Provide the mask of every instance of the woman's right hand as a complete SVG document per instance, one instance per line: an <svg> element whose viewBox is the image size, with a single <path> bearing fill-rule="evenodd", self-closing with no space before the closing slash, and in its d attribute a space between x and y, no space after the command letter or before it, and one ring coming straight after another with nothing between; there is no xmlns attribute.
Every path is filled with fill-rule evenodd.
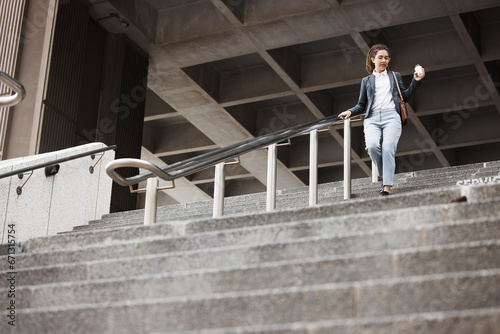
<svg viewBox="0 0 500 334"><path fill-rule="evenodd" d="M337 116L344 120L349 118L351 116L352 112L350 110L346 110L348 111L344 111Z"/></svg>

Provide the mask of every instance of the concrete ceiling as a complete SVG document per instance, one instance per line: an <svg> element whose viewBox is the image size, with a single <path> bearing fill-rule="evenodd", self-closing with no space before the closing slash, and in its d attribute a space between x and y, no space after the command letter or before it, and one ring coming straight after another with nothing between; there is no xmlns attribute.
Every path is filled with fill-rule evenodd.
<svg viewBox="0 0 500 334"><path fill-rule="evenodd" d="M397 155L397 172L402 172L500 159L500 2L496 0L387 0L381 1L343 0L108 0L94 2L91 11L95 17L114 10L132 25L120 31L128 35L150 54L147 105L143 146L156 163L170 164L195 155L276 130L338 113L356 104L361 80L365 75L365 54L370 46L381 41L392 49L391 68L402 73L406 86L410 82L414 65L420 63L426 68L427 76L409 104L410 124L404 128ZM242 156L240 165L228 166L227 196L265 190L267 158L265 150ZM292 139L292 146L279 147L278 189L308 185L308 137ZM343 139L341 126L320 134L319 179L321 183L342 179ZM365 149L361 122L353 123L353 175L358 178L370 175L371 164ZM189 186L210 194L213 188L213 169L191 175L186 180ZM174 202L191 200L188 195L183 198L176 196Z"/></svg>

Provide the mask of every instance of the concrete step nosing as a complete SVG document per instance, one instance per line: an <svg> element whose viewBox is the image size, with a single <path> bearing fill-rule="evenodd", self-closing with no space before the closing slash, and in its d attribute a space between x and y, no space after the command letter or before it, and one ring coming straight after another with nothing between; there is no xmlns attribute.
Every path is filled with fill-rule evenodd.
<svg viewBox="0 0 500 334"><path fill-rule="evenodd" d="M166 239L174 240L182 239L187 236L198 236L208 233L212 233L206 235L212 235L223 232L228 233L242 231L253 228L260 229L267 226L274 227L284 225L280 222L276 223L271 223L263 225L257 225L229 228L220 230L198 231L193 231L193 233L185 233L186 229L190 224L183 224L184 235L169 235ZM42 249L19 254L21 257L27 254L46 254L55 252L74 251L95 248L96 244L88 244L84 246L79 246L63 249L64 248L46 250ZM448 217L453 212L453 208L460 208L460 204L456 204L452 207L446 205L430 206L434 212L441 214L444 218ZM315 223L327 221L331 223L347 221L351 218L349 215L336 218L317 218L306 221L314 226ZM384 212L375 214L371 213L356 214L352 217L360 218L365 217L370 220L385 217L391 217L388 213ZM139 239L134 239L115 241L108 241L104 247L119 245L122 241L125 244L133 244L142 240L149 240L149 238L142 237ZM398 218L405 217L411 217L410 213L408 209L398 209L391 211L391 215ZM481 207L489 207L488 200L479 204L467 204L468 208ZM284 226L298 226L298 224L304 224L304 222L293 222L291 223L285 223ZM458 216L456 221L466 220L475 218L465 218ZM427 224L418 222L411 226L421 225ZM96 246L103 248L102 242ZM442 224L446 221L440 221L436 223ZM159 237L152 237L151 240L155 240ZM418 210L423 210L420 206ZM426 209L428 214L430 209ZM483 210L478 210L482 213ZM482 218L488 218L483 216ZM481 217L475 217L476 219ZM163 239L161 236L159 239Z"/></svg>
<svg viewBox="0 0 500 334"><path fill-rule="evenodd" d="M416 207L399 209L395 209L388 212L374 212L357 213L350 215L346 215L338 217L326 217L310 219L305 222L315 225L315 223L327 221L333 224L336 222L345 222L355 218L361 220L365 219L374 220L398 217L406 217L410 220L414 211L424 211L428 214L431 212L441 214L444 218L453 216L454 209L466 205L470 208L480 207L491 207L490 203L496 203L496 200L488 200L478 203L466 204L460 203L431 205L424 207ZM220 230L196 231L182 235L169 236L166 238L160 237L156 237L124 240L116 241L108 241L104 247L102 243L98 244L89 244L82 246L67 248L68 251L73 251L90 249L110 247L122 244L135 244L142 241L143 242L154 240L172 239L185 238L186 236L201 235L211 235L223 232L227 233L241 231L266 228L280 226L296 226L305 223L302 221L297 221L286 223L280 222L261 225L242 226ZM33 254L44 254L56 252L63 252L67 249L60 249L54 250L43 250L31 251L27 253L22 253L18 255ZM425 222L418 222L411 226L425 225L429 225ZM464 220L464 218L458 216L456 220ZM189 229L189 223L185 225L185 229ZM438 223L445 223L443 220ZM465 210L466 212L473 210Z"/></svg>
<svg viewBox="0 0 500 334"><path fill-rule="evenodd" d="M406 181L423 177L429 176L435 179L435 175L446 175L479 173L483 170L493 170L496 168L500 167L500 161L495 162L479 163L441 168L402 173L395 174L395 180L404 180ZM207 200L198 202L173 204L165 207L191 207L207 205L211 205L212 200ZM265 192L255 193L226 198L229 202L234 200L243 199L252 199L260 197L265 197ZM319 190L335 188L342 188L343 180L330 182L319 185ZM298 188L278 190L277 195L285 195L295 191L306 193L308 191L308 187L300 187ZM370 184L371 182L371 177L364 177L362 178L354 179L351 181L354 186L359 183ZM102 217L110 217L123 214L124 213L111 213ZM137 212L135 211L128 211L131 212Z"/></svg>
<svg viewBox="0 0 500 334"><path fill-rule="evenodd" d="M168 220L190 219L194 216L201 218L209 218L211 215L212 208L211 205L201 210L195 208L191 209L184 208L172 211L168 208L162 207L158 209L158 218ZM76 227L74 231L94 228L98 228L98 226L103 224L111 227L115 224L122 224L124 218L131 220L130 224L141 224L143 217L141 214L129 214L131 215L118 216L111 219L105 218L99 221L93 221L88 225ZM244 202L234 203L225 207L226 215L243 212L248 213L260 213L265 211L265 200L260 200L261 207L252 205L252 210L246 210L248 203ZM295 196L291 198L277 198L277 207L285 209L292 207L307 207L306 194ZM429 188L425 184L419 183L395 183L395 194L403 195L409 190L425 190ZM435 180L433 179L428 181L435 187L437 186L450 187L456 186L456 179L436 184ZM366 192L359 193L361 199L365 194L377 193L379 185L361 189ZM320 193L319 202L331 201L331 194L323 196ZM356 195L356 188L353 194Z"/></svg>
<svg viewBox="0 0 500 334"><path fill-rule="evenodd" d="M263 215L275 215L278 213L296 210L314 210L315 208L322 207L333 206L331 207L353 206L353 204L359 204L366 205L370 204L372 200L368 199L359 199L351 201L342 203L335 203L321 204L314 207L310 207L295 209L296 208L288 209L284 209L279 211L258 213L252 214ZM455 196L459 196L460 192L459 188L453 188L452 190L446 189L437 189L428 193L431 195L436 194L434 195L442 197L443 192L451 191L456 194ZM64 238L64 236L73 235L78 235L75 233L67 232L50 238L51 242L51 245L53 245L56 237ZM164 223L160 222L152 227L165 224L178 225L184 222L195 222L191 221L180 221L166 222ZM89 235L93 233L92 229L87 231L78 232L82 239L87 233ZM27 242L27 244L35 244L41 240L49 240L46 238L39 238ZM409 196L407 195L394 195L389 200L393 200L399 196ZM220 219L227 219L234 216L242 216L240 215L224 216ZM139 226L135 226L125 226L121 228L125 228L136 228ZM202 221L207 219L196 219L195 221L201 220ZM211 218L207 220L214 221ZM144 225L140 225L141 228Z"/></svg>
<svg viewBox="0 0 500 334"><path fill-rule="evenodd" d="M319 257L290 260L277 261L262 263L254 263L236 266L221 267L215 268L204 268L168 273L161 273L138 275L127 277L115 277L87 280L58 282L39 284L35 286L25 285L19 285L15 287L20 288L40 289L49 287L62 288L77 285L95 285L103 283L107 283L124 282L132 280L146 280L160 278L181 278L187 276L201 276L207 274L221 274L243 270L266 269L274 269L286 266L319 264L318 263L352 260L355 260L392 255L397 255L402 256L412 254L421 254L439 251L444 251L464 249L473 249L482 248L490 246L500 246L500 240L496 239L488 240L458 243L443 245L436 245L430 246L378 251L373 251L362 253L337 255L333 256ZM49 266L52 268L62 268L66 265L60 265L58 266ZM30 269L44 269L48 267L35 267ZM4 288L0 288L0 293L7 290ZM23 270L19 270L18 274L23 272ZM397 276L401 278L406 276Z"/></svg>
<svg viewBox="0 0 500 334"><path fill-rule="evenodd" d="M156 261L157 259L207 254L215 254L217 253L226 254L230 251L258 248L269 246L280 245L276 243L269 243L269 244L229 246L209 249L195 249L187 251L183 251L164 253L145 254L135 256L116 258L104 258L96 260L84 261L76 263L64 263L52 264L41 266L30 267L23 269L19 267L18 272L32 272L39 270L63 268L66 266L77 268L83 266L86 270L94 265L105 264L110 265L129 262L132 263L139 261ZM346 259L357 256L368 255L378 251L376 250L367 250L367 251L355 253L344 253L331 255L331 257L339 260ZM435 225L427 226L428 230L445 227L465 227L466 225L475 226L475 220L470 220L459 224L455 223L451 223L446 225ZM317 237L313 239L293 240L289 242L284 241L280 244L290 246L294 244L300 245L300 243L323 240L329 239L318 239ZM488 224L492 222L497 222L498 218L480 221L482 223ZM352 237L349 236L345 237L334 237L338 241L344 238L348 239ZM486 239L478 239L480 240L467 241L464 243L479 242ZM403 248L393 248L388 251L395 252ZM421 227L415 228L416 234L421 232ZM177 270L177 272L193 270L192 268L188 270L185 269ZM436 244L436 246L445 246L448 244ZM410 227L402 230L402 231L414 229ZM373 239L373 233L367 236ZM461 242L452 242L451 244L456 244ZM252 263L247 263L246 266ZM361 236L366 237L367 235Z"/></svg>
<svg viewBox="0 0 500 334"><path fill-rule="evenodd" d="M167 255L172 256L181 255L185 253L196 253L208 251L218 251L242 249L256 247L261 247L274 245L326 239L371 236L378 233L388 233L400 231L407 231L411 230L420 231L425 228L432 229L446 227L452 227L472 225L500 222L500 217L487 217L485 218L472 218L443 223L438 222L422 224L413 226L404 226L400 228L371 230L362 232L348 232L329 235L319 235L307 237L286 239L279 242L253 243L224 246L218 247L202 248L176 251L165 253L146 254L128 257L123 259L140 259L160 257ZM114 262L117 258L105 258L97 260L85 261L77 263L61 263L45 266L38 266L29 268L38 269L56 267L62 267L66 265L75 265L90 264L98 262ZM150 237L149 241L159 241L173 239L183 239L183 236L176 236L172 238L156 237ZM221 233L215 230L211 232L204 232L193 235L197 236L210 235L217 236ZM49 254L55 252L50 250L25 254L23 255L34 254ZM250 227L246 228L242 228L239 230L257 229L261 229L258 227ZM421 247L435 247L440 245L427 245ZM455 243L451 244L443 244L442 247L455 244L462 244L460 243ZM470 241L473 242L488 242L488 240L481 240L479 241ZM344 255L338 255L340 259L348 255ZM266 226L266 228L272 228L277 226ZM18 268L19 272L25 268ZM135 241L131 241L130 244L135 244ZM297 225L302 224L298 221ZM121 246L121 243L116 244Z"/></svg>
<svg viewBox="0 0 500 334"><path fill-rule="evenodd" d="M298 243L328 239L332 239L358 237L371 236L378 234L388 233L402 231L412 231L410 230L420 231L424 228L432 229L444 227L451 227L473 225L500 221L499 217L490 217L481 219L474 218L454 221L445 223L430 223L391 229L386 229L382 228L377 230L372 230L361 232L350 232L327 235L318 235L307 237L286 239L279 242L275 242L239 244L216 247L191 249L175 251L164 253L145 254L126 257L122 259L140 259L160 257L165 255L172 256L210 251L210 252L227 251L257 247ZM29 267L32 268L40 268L55 267L67 265L89 264L101 262L114 262L117 258L105 258L97 260L85 261L74 264L61 263L45 266ZM151 237L149 241L160 241L167 239L160 237ZM210 234L217 236L219 232L203 232L198 235L206 235ZM50 254L54 251L44 251L42 252L35 252L32 254ZM182 239L185 237L179 236L172 239ZM136 244L136 241L130 241L129 244ZM251 227L247 229L256 229L256 227ZM248 228L242 228L243 231ZM118 246L123 243L117 243ZM22 267L17 270L23 270ZM483 242L481 241L472 241L475 242ZM342 257L347 255L339 255Z"/></svg>
<svg viewBox="0 0 500 334"><path fill-rule="evenodd" d="M239 299L247 297L268 297L276 295L330 291L340 289L345 289L362 288L380 286L391 286L423 282L452 281L463 279L470 279L490 277L500 277L500 269L492 269L488 270L470 271L420 276L412 276L400 278L387 278L371 280L360 282L347 282L312 285L301 287L288 287L256 290L237 292L224 292L209 294L189 296L158 298L153 298L137 300L130 300L114 302L83 304L63 306L45 307L30 309L19 309L19 315L29 310L29 312L55 312L67 310L78 310L90 308L97 309L101 308L140 307L146 305L165 304L169 304L189 302L203 302L209 300ZM1 311L0 315L6 315L8 311Z"/></svg>
<svg viewBox="0 0 500 334"><path fill-rule="evenodd" d="M436 193L444 191L451 191L454 189L458 189L460 188L455 185L451 186L450 186L434 189L429 191L429 193L436 192ZM353 199L353 201L371 201L375 199L380 199L379 195L377 198L369 198ZM343 205L341 204L349 203L347 202L343 202L339 203L330 203L320 204L323 205L333 205L338 204ZM410 196L412 195L406 194L396 194L392 197L397 196ZM295 208L285 208L283 210L292 210ZM266 212L257 212L263 214ZM420 196L417 194L413 196ZM168 217L168 211L166 214ZM161 213L158 215L161 216Z"/></svg>
<svg viewBox="0 0 500 334"><path fill-rule="evenodd" d="M257 194L243 195L235 197L230 197L226 198L226 203L229 207L233 205L239 205L249 200L257 200L265 204L265 193L259 193ZM166 210L171 210L177 208L185 210L200 208L206 209L212 207L212 200L202 202L188 203L190 205L177 204L161 207L160 206L159 211ZM124 215L132 215L137 218L143 217L143 209L140 210L129 211L125 213L116 213L105 215L104 214L103 219L119 219ZM291 193L298 192L298 196L303 197L309 192L307 187L302 190L296 190L303 188L287 189L285 195L284 190L278 191L277 200L281 197L289 197ZM375 184L370 182L371 183L362 183L360 186L378 189L378 183ZM325 186L319 188L320 194L323 188L325 192L332 192L332 187ZM412 178L407 178L403 180L404 184L409 183ZM435 181L435 176L430 175L430 181ZM415 180L415 182L422 183L421 180ZM358 185L354 181L353 186ZM342 188L342 186L333 188ZM398 184L397 179L395 184Z"/></svg>

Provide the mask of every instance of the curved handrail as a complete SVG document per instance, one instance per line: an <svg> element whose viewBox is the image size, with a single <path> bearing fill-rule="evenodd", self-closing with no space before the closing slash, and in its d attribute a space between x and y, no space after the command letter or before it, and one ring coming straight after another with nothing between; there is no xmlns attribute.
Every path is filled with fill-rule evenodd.
<svg viewBox="0 0 500 334"><path fill-rule="evenodd" d="M18 81L10 76L6 73L0 70L0 82L4 83L10 87L15 93L13 95L5 96L0 96L0 107L8 107L16 105L22 101L25 97L26 93L24 86Z"/></svg>
<svg viewBox="0 0 500 334"><path fill-rule="evenodd" d="M313 121L247 140L191 158L163 167L159 167L143 160L135 159L117 159L107 164L106 169L107 174L116 182L120 185L125 186L130 186L146 180L154 175L162 179L170 181L202 170L209 167L252 151L258 149L266 147L312 131L342 121L337 115ZM117 173L115 169L124 167L130 167L143 168L150 171L149 172L126 178Z"/></svg>
<svg viewBox="0 0 500 334"><path fill-rule="evenodd" d="M110 150L114 149L118 146L114 145L109 145L111 146L104 147L97 149L77 154L62 158L56 159L51 161L38 164L11 171L6 173L0 174L0 179L8 177L25 173L34 170L47 167L56 164L73 160L80 158L97 154Z"/></svg>

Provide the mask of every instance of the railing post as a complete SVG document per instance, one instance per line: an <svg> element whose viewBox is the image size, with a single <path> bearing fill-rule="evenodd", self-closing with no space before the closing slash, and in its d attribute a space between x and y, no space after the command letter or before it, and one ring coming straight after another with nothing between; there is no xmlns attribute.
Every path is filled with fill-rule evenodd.
<svg viewBox="0 0 500 334"><path fill-rule="evenodd" d="M378 171L376 166L374 162L372 161L371 165L373 166L371 166L372 172L372 182L374 183L378 182Z"/></svg>
<svg viewBox="0 0 500 334"><path fill-rule="evenodd" d="M313 206L317 204L318 190L318 130L317 129L310 131L310 150L309 185L309 206Z"/></svg>
<svg viewBox="0 0 500 334"><path fill-rule="evenodd" d="M267 194L266 211L271 211L275 209L276 205L276 190L277 168L277 144L273 144L268 147L268 157L267 180Z"/></svg>
<svg viewBox="0 0 500 334"><path fill-rule="evenodd" d="M347 118L344 122L344 199L351 199L351 120Z"/></svg>
<svg viewBox="0 0 500 334"><path fill-rule="evenodd" d="M223 162L216 165L215 168L214 191L214 197L213 218L222 217L224 212L224 203L225 181L225 171L224 169L225 163Z"/></svg>
<svg viewBox="0 0 500 334"><path fill-rule="evenodd" d="M152 225L156 223L157 205L157 190L159 183L158 177L154 177L147 179L146 193L145 204L145 208L144 225Z"/></svg>

